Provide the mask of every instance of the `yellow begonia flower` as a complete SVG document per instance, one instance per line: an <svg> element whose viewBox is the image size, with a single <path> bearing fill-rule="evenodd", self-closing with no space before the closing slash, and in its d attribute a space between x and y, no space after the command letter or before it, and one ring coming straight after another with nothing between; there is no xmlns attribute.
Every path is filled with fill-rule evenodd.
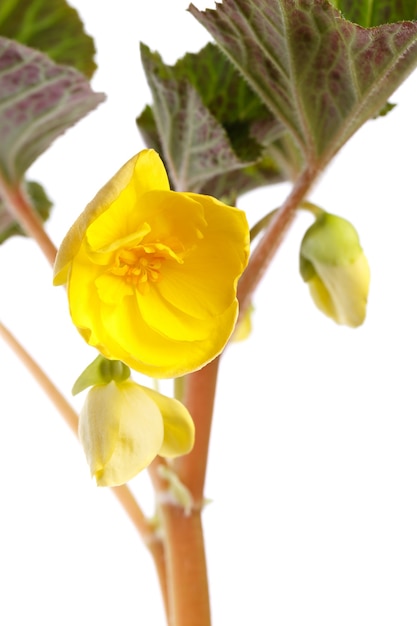
<svg viewBox="0 0 417 626"><path fill-rule="evenodd" d="M249 253L249 231L245 214L209 196L171 191L165 169L157 153L152 150L144 150L127 162L94 198L69 231L58 252L54 270L54 284L66 284L72 320L86 341L110 359L119 359L134 369L153 377L176 377L200 368L214 358L222 351L234 328L238 311L236 295L237 281L246 266Z"/></svg>
<svg viewBox="0 0 417 626"><path fill-rule="evenodd" d="M79 436L85 452L91 473L95 478L98 486L115 486L123 484L132 478L149 465L157 455L172 457L187 454L192 449L194 442L194 424L188 411L180 402L128 380L121 382L112 381L105 385L96 385L90 389L80 415L79 428Z"/></svg>
<svg viewBox="0 0 417 626"><path fill-rule="evenodd" d="M370 280L370 271L368 262L362 250L357 232L351 223L340 217L324 212L307 231L302 241L300 253L300 271L304 280L308 283L313 300L321 311L338 323L352 327L356 327L364 323Z"/></svg>

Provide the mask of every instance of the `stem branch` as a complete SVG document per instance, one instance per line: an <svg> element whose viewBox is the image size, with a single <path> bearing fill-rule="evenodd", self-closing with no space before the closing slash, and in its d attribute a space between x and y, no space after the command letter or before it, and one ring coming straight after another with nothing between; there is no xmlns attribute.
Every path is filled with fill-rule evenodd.
<svg viewBox="0 0 417 626"><path fill-rule="evenodd" d="M202 523L200 510L193 510L189 515L185 515L182 507L169 504L161 505L162 520L165 533L165 548L169 595L169 626L210 626L211 622L206 561Z"/></svg>
<svg viewBox="0 0 417 626"><path fill-rule="evenodd" d="M238 297L240 305L240 315L243 315L250 303L252 295L275 255L283 239L285 233L293 219L297 208L307 193L314 182L318 174L318 169L315 167L309 167L300 176L296 182L291 192L277 213L272 217L265 233L252 255L248 265L239 283L238 290Z"/></svg>
<svg viewBox="0 0 417 626"><path fill-rule="evenodd" d="M42 221L29 202L22 188L17 185L11 187L0 175L0 195L10 213L20 225L27 235L31 237L36 241L50 264L53 265L55 260L57 249L45 231Z"/></svg>
<svg viewBox="0 0 417 626"><path fill-rule="evenodd" d="M176 472L179 479L188 489L192 495L193 505L191 512L186 512L182 506L171 501L167 501L166 494L169 487L158 471L158 465L165 462L161 459L156 459L149 469L152 481L159 501L165 550L170 626L210 626L211 622L206 560L201 514L204 499L203 495L215 393L220 359L216 359L203 368L181 379L181 398L193 417L196 428L194 448L189 454L174 460L169 466Z"/></svg>

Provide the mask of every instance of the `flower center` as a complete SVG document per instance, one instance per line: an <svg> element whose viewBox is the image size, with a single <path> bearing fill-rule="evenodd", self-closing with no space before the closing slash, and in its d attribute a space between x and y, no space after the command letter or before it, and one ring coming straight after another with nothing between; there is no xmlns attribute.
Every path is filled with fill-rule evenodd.
<svg viewBox="0 0 417 626"><path fill-rule="evenodd" d="M178 240L164 243L140 244L130 247L124 247L119 249L116 253L111 271L113 275L123 277L126 283L134 287L142 294L146 294L149 290L152 283L156 283L160 281L162 277L162 270L165 263L171 261L181 264L184 262L182 257L183 247Z"/></svg>

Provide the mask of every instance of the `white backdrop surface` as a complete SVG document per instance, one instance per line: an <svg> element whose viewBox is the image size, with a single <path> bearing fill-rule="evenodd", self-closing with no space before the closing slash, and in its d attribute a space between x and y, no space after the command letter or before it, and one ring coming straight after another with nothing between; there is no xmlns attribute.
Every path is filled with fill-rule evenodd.
<svg viewBox="0 0 417 626"><path fill-rule="evenodd" d="M230 347L222 361L207 484L207 496L213 500L204 513L214 625L321 626L416 626L417 536L416 263L416 139L417 73L391 99L399 105L386 118L368 122L341 152L309 197L316 203L351 220L358 230L373 273L368 312L364 327L354 330L339 327L316 311L298 271L298 245L312 218L300 214L255 298L254 331L247 342ZM48 626L81 624L163 626L163 615L151 559L112 494L93 485L80 446L53 407L7 347L0 342L2 452L0 458L2 483L0 529L0 623L9 626L37 623ZM151 97L139 59L138 42L143 41L171 63L188 51L198 51L210 37L186 10L188 0L119 1L74 0L89 33L95 37L98 67L92 86L108 95L107 101L61 138L31 168L30 177L43 183L57 208L46 228L57 245L88 201L127 159L144 147L134 120ZM94 356L70 323L64 291L51 286L51 270L34 243L15 237L0 248L0 319L10 328L69 398L73 381ZM289 188L284 185L249 194L240 201L251 224L282 201ZM150 514L153 500L145 473L130 484ZM84 398L80 396L73 401L79 408Z"/></svg>

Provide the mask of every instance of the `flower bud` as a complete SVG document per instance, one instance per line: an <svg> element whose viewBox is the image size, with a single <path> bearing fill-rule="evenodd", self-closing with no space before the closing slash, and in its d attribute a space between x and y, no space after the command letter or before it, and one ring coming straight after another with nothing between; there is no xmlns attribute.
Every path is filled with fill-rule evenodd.
<svg viewBox="0 0 417 626"><path fill-rule="evenodd" d="M91 472L99 486L116 486L125 483L149 465L158 454L169 457L173 457L186 454L192 449L194 442L194 425L188 410L178 401L141 386L130 380L119 382L113 381L107 384L93 386L88 392L85 403L81 411L79 425L79 436L84 449Z"/></svg>
<svg viewBox="0 0 417 626"><path fill-rule="evenodd" d="M366 314L366 308L370 279L370 271L368 263L361 246L357 232L351 223L338 216L323 212L305 234L301 244L300 255L300 272L304 281L308 283L312 297L317 307L325 314L338 323L352 327L360 326L364 321Z"/></svg>

